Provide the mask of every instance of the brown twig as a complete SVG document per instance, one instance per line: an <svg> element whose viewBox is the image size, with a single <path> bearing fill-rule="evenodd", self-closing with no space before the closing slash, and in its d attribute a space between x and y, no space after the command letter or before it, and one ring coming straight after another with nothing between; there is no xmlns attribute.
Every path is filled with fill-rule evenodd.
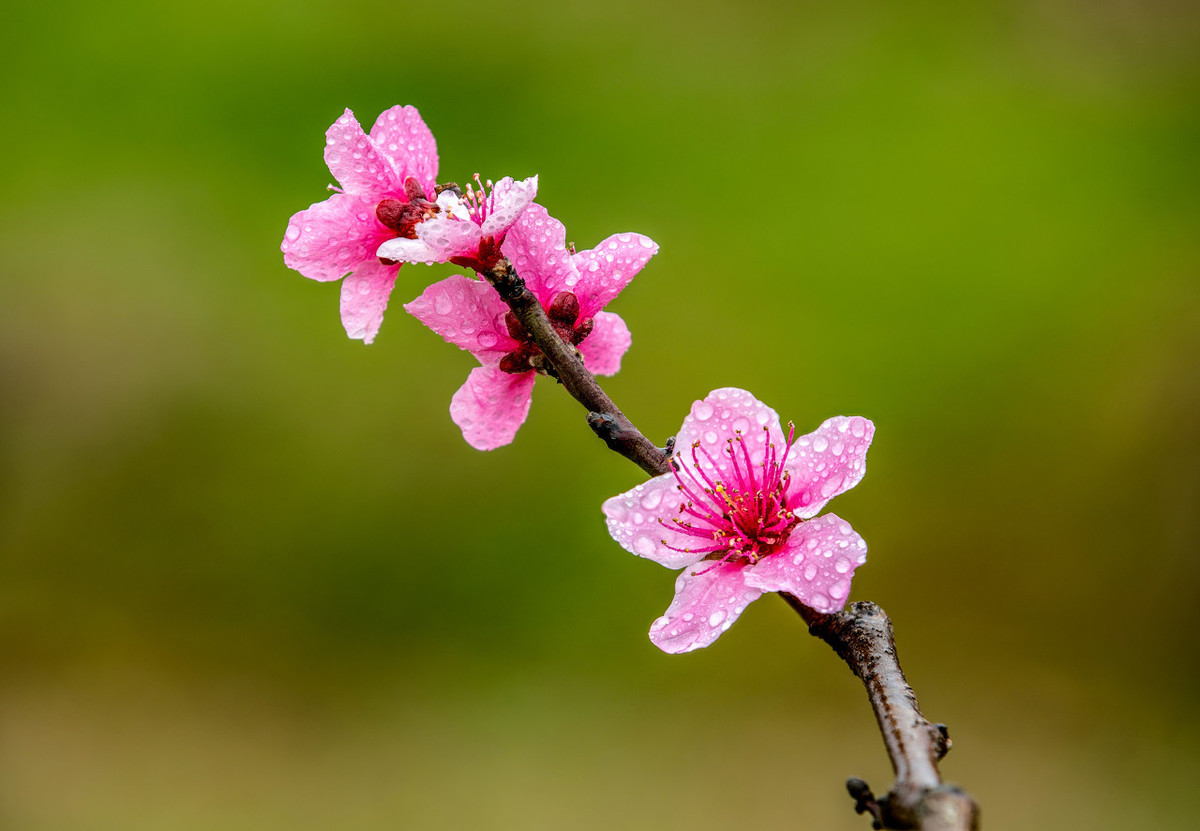
<svg viewBox="0 0 1200 831"><path fill-rule="evenodd" d="M595 378L585 367L577 350L559 337L549 320L545 310L506 258L501 258L496 266L482 273L512 310L553 368L555 376L567 391L589 411L588 421L599 437L613 450L636 464L651 476L669 472L669 455L644 436L621 411L598 384Z"/></svg>
<svg viewBox="0 0 1200 831"><path fill-rule="evenodd" d="M872 602L856 602L833 614L820 614L787 593L780 594L808 625L810 633L829 644L864 684L896 775L896 781L887 795L877 800L864 782L855 778L846 783L859 813L871 812L875 828L920 829L927 831L967 831L978 828L978 808L971 796L959 788L942 783L937 764L952 746L946 725L930 723L920 712L917 700L900 667L891 621L882 609Z"/></svg>
<svg viewBox="0 0 1200 831"><path fill-rule="evenodd" d="M979 811L971 796L958 788L942 784L937 764L951 746L945 726L932 724L923 717L898 662L891 622L881 608L870 602L858 602L835 614L820 614L787 593L781 595L809 626L810 633L828 643L864 683L897 778L887 796L876 799L867 784L855 778L846 783L860 813L871 813L876 828L919 829L926 831L976 831ZM611 400L584 366L578 351L558 337L544 309L506 258L500 258L496 266L481 272L515 314L549 362L554 377L588 410L588 424L607 445L651 475L661 475L670 471L670 454L646 438Z"/></svg>

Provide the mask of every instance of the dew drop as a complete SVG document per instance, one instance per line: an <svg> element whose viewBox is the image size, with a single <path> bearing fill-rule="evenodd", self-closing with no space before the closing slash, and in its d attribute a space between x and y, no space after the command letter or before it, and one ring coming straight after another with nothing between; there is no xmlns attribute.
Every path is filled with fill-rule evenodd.
<svg viewBox="0 0 1200 831"><path fill-rule="evenodd" d="M840 557L835 564L835 568L838 573L843 574L847 573L850 568L850 561L845 557Z"/></svg>
<svg viewBox="0 0 1200 831"><path fill-rule="evenodd" d="M828 441L824 436L818 435L813 439L812 446L814 451L819 453L825 451L828 446Z"/></svg>
<svg viewBox="0 0 1200 831"><path fill-rule="evenodd" d="M830 498L838 492L842 485L844 480L844 476L839 475L832 477L823 483L820 488L820 492L823 498Z"/></svg>
<svg viewBox="0 0 1200 831"><path fill-rule="evenodd" d="M710 626L715 627L719 625L725 618L725 612L721 610L717 610L710 615L708 619Z"/></svg>
<svg viewBox="0 0 1200 831"><path fill-rule="evenodd" d="M709 430L704 435L704 441L708 444L715 444L719 439L718 435L715 431Z"/></svg>
<svg viewBox="0 0 1200 831"><path fill-rule="evenodd" d="M633 545L634 553L643 557L648 557L654 554L656 547L653 540L649 537L644 535L640 535L634 540Z"/></svg>
<svg viewBox="0 0 1200 831"><path fill-rule="evenodd" d="M810 562L805 568L803 575L805 580L812 581L816 576L818 571L816 565Z"/></svg>
<svg viewBox="0 0 1200 831"><path fill-rule="evenodd" d="M661 502L662 498L662 490L654 489L646 492L641 498L641 504L644 509L649 511L657 508Z"/></svg>
<svg viewBox="0 0 1200 831"><path fill-rule="evenodd" d="M701 400L696 402L693 408L693 416L699 421L706 421L712 417L714 411L712 406L706 401Z"/></svg>

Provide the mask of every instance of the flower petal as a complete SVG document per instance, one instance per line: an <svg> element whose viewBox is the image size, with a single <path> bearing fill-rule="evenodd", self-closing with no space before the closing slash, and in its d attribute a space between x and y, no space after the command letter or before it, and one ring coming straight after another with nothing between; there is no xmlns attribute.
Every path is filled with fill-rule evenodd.
<svg viewBox="0 0 1200 831"><path fill-rule="evenodd" d="M399 266L382 264L377 259L364 263L343 281L341 289L340 309L342 322L349 337L362 340L367 344L371 344L378 331L399 270Z"/></svg>
<svg viewBox="0 0 1200 831"><path fill-rule="evenodd" d="M492 202L491 212L484 220L481 228L482 236L496 238L503 236L517 220L536 196L539 178L535 176L516 183L511 177L505 177L495 184L490 197Z"/></svg>
<svg viewBox="0 0 1200 831"><path fill-rule="evenodd" d="M680 568L697 562L705 555L685 551L690 547L703 547L703 541L698 543L697 538L678 531L672 521L677 515L682 501L676 479L670 473L651 479L624 493L606 500L602 507L610 534L618 544L631 553L657 562L669 568Z"/></svg>
<svg viewBox="0 0 1200 831"><path fill-rule="evenodd" d="M761 596L762 590L746 585L743 579L743 568L730 564L715 564L705 561L688 568L676 579L675 596L667 611L651 625L650 638L661 650L670 653L683 653L706 646L716 640L740 615L747 605Z"/></svg>
<svg viewBox="0 0 1200 831"><path fill-rule="evenodd" d="M516 433L527 417L531 402L531 395L536 377L536 372L512 374L501 371L497 366L483 366L472 370L466 382L453 396L450 408L451 419L460 427L467 443L478 450L490 450L511 443Z"/></svg>
<svg viewBox="0 0 1200 831"><path fill-rule="evenodd" d="M431 264L441 262L440 254L425 243L419 239L397 238L390 238L378 246L376 253L378 257L407 263Z"/></svg>
<svg viewBox="0 0 1200 831"><path fill-rule="evenodd" d="M485 364L496 364L503 355L519 346L508 334L504 319L508 307L489 284L460 275L454 275L427 287L421 295L404 306L405 310L450 343L470 352Z"/></svg>
<svg viewBox="0 0 1200 831"><path fill-rule="evenodd" d="M784 443L778 416L775 411L744 390L736 388L723 388L712 391L703 400L695 402L676 436L676 457L683 466L694 471L698 463L700 472L714 481L737 482L737 477L730 453L737 452L740 469L745 472L743 445L750 459L752 470L760 481L763 474L761 469L768 444L774 444L777 455L782 455ZM740 433L740 446L736 441Z"/></svg>
<svg viewBox="0 0 1200 831"><path fill-rule="evenodd" d="M766 592L787 592L808 606L822 613L830 613L841 609L847 600L854 570L865 562L867 548L865 543L847 522L832 514L827 514L797 525L784 548L747 568L745 574L746 584Z"/></svg>
<svg viewBox="0 0 1200 831"><path fill-rule="evenodd" d="M363 131L351 110L346 109L344 113L326 132L327 144L324 153L325 160L331 172L347 194L362 196L377 202L386 195L402 193L403 187L392 159L379 152L372 141Z"/></svg>
<svg viewBox="0 0 1200 831"><path fill-rule="evenodd" d="M438 157L436 143L432 134L415 107L397 105L381 113L371 129L370 137L377 149L385 154L392 160L398 179L402 183L409 177L415 178L424 189L428 197L432 197L436 184Z"/></svg>
<svg viewBox="0 0 1200 831"><path fill-rule="evenodd" d="M448 217L434 217L418 224L415 229L419 239L437 256L436 262L446 262L457 256L473 256L478 254L481 237L480 227L471 222Z"/></svg>
<svg viewBox="0 0 1200 831"><path fill-rule="evenodd" d="M391 233L375 219L374 205L351 196L338 193L293 215L290 220L281 247L286 265L311 279L323 281L337 280L366 262L377 262L376 249Z"/></svg>
<svg viewBox="0 0 1200 831"><path fill-rule="evenodd" d="M594 328L585 340L579 344L579 349L584 361L585 368L594 374L612 375L619 371L622 357L631 345L631 333L621 317L610 312L599 312L594 317Z"/></svg>
<svg viewBox="0 0 1200 831"><path fill-rule="evenodd" d="M816 515L831 498L858 485L865 473L865 456L874 435L874 424L869 420L860 416L849 417L839 416L827 420L814 432L797 439L785 466L792 478L789 505L798 516L805 519Z"/></svg>
<svg viewBox="0 0 1200 831"><path fill-rule="evenodd" d="M580 275L575 291L581 307L581 316L590 317L611 302L638 273L658 250L658 245L648 237L634 233L623 233L608 237L593 249L577 253L572 260Z"/></svg>
<svg viewBox="0 0 1200 831"><path fill-rule="evenodd" d="M577 276L565 244L566 234L563 224L550 216L544 207L535 203L529 205L510 229L501 248L502 253L510 260L528 287L544 306L548 306L556 293L572 287Z"/></svg>

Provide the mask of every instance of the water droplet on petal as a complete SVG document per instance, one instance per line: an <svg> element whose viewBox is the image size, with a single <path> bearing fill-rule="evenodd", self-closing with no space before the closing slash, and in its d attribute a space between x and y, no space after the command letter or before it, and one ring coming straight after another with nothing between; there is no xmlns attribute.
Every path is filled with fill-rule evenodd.
<svg viewBox="0 0 1200 831"><path fill-rule="evenodd" d="M849 571L851 563L846 557L840 557L835 565L835 568L838 573L844 574Z"/></svg>
<svg viewBox="0 0 1200 831"><path fill-rule="evenodd" d="M662 491L658 489L653 489L646 492L641 499L641 504L644 509L650 511L656 509L662 501Z"/></svg>
<svg viewBox="0 0 1200 831"><path fill-rule="evenodd" d="M452 311L453 307L452 301L448 296L441 294L435 299L435 312L442 315L448 314Z"/></svg>
<svg viewBox="0 0 1200 831"><path fill-rule="evenodd" d="M714 411L712 405L705 401L697 401L693 407L693 414L696 419L700 421L705 421L712 417Z"/></svg>
<svg viewBox="0 0 1200 831"><path fill-rule="evenodd" d="M654 554L656 547L654 542L650 537L643 535L639 535L634 541L633 545L634 553L640 556L649 557Z"/></svg>
<svg viewBox="0 0 1200 831"><path fill-rule="evenodd" d="M805 567L803 574L805 580L812 581L817 575L817 568L815 564L811 563Z"/></svg>
<svg viewBox="0 0 1200 831"><path fill-rule="evenodd" d="M820 492L823 498L829 499L838 492L844 481L844 476L838 475L832 477L823 483L820 488Z"/></svg>
<svg viewBox="0 0 1200 831"><path fill-rule="evenodd" d="M818 435L813 439L812 446L814 451L819 453L825 451L828 446L828 441L824 436Z"/></svg>
<svg viewBox="0 0 1200 831"><path fill-rule="evenodd" d="M725 618L725 612L721 610L717 610L709 616L709 622L710 626L715 627L721 623Z"/></svg>

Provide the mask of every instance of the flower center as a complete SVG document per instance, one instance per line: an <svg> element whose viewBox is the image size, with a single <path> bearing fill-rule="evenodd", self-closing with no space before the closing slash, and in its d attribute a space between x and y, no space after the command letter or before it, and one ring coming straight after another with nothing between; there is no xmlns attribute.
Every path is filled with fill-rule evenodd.
<svg viewBox="0 0 1200 831"><path fill-rule="evenodd" d="M552 375L552 368L546 361L541 349L534 343L532 336L524 327L512 311L505 314L505 322L509 335L520 344L500 360L499 368L506 373L520 373L537 370ZM579 320L580 308L577 297L571 292L565 291L556 294L547 310L547 315L554 330L563 341L577 347L591 332L594 326L594 319Z"/></svg>
<svg viewBox="0 0 1200 831"><path fill-rule="evenodd" d="M442 211L439 205L428 200L421 185L414 178L410 177L404 182L405 200L389 197L379 202L376 208L376 217L380 223L394 231L399 238L417 239L416 225Z"/></svg>
<svg viewBox="0 0 1200 831"><path fill-rule="evenodd" d="M696 547L676 548L663 540L662 544L676 551L699 554L718 563L737 562L749 566L779 550L800 520L788 507L790 475L783 467L794 441L794 427L790 424L782 455L768 439L760 465L754 465L740 430L727 441L721 455L727 456L724 481L715 478L721 469L717 459L697 441L691 446L691 465L684 465L681 454L676 454L671 463L678 490L684 498L679 504L678 515L670 520L675 531L695 539ZM704 471L702 460L711 465L712 475Z"/></svg>

